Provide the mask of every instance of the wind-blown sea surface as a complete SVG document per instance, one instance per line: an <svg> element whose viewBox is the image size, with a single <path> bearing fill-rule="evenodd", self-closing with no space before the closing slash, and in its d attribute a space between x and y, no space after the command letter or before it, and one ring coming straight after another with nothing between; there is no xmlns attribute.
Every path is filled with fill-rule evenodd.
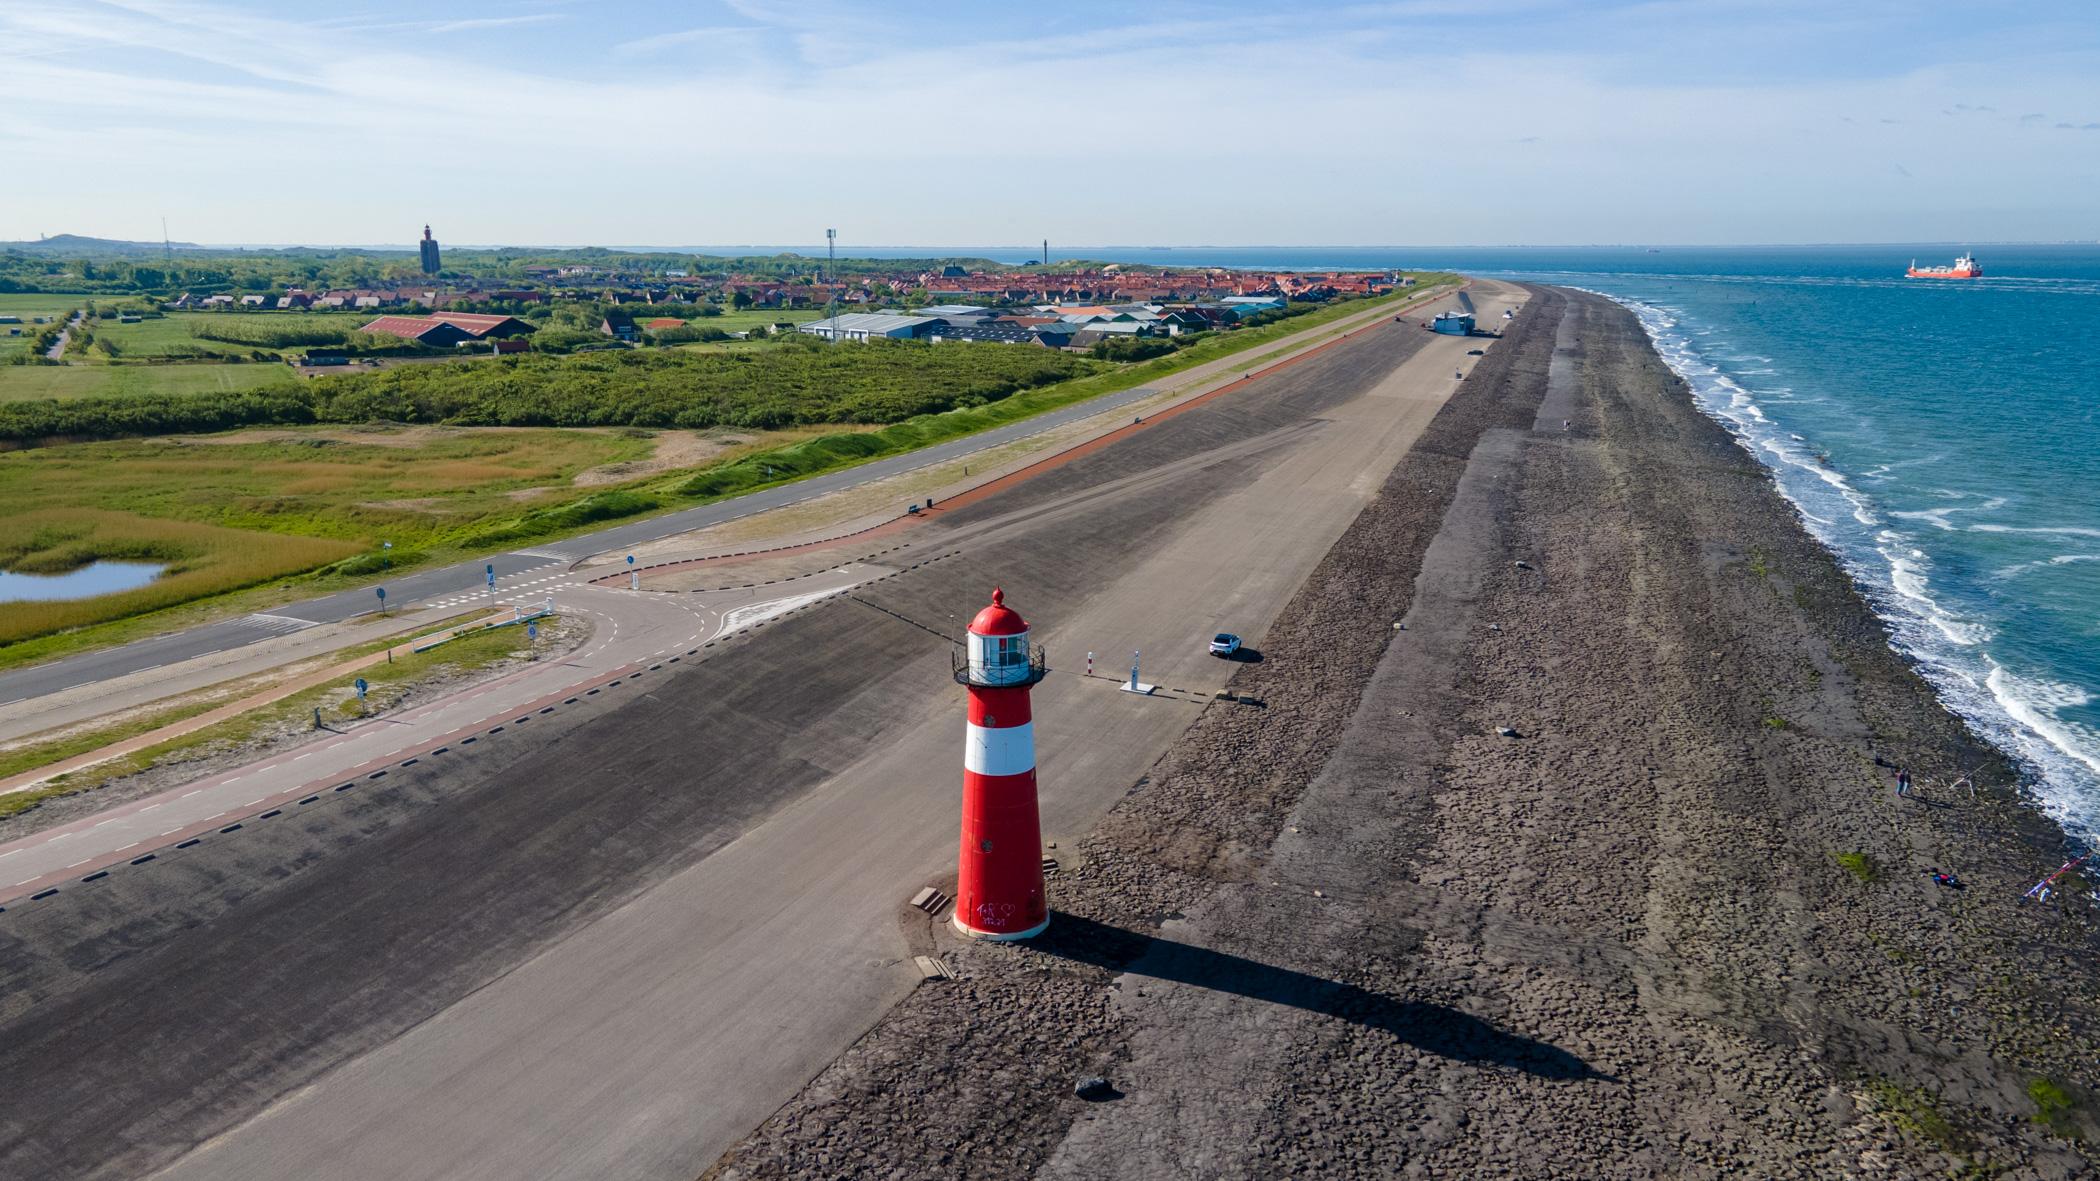
<svg viewBox="0 0 2100 1181"><path fill-rule="evenodd" d="M1907 280L1909 262L1946 265L1960 246L1486 248L1056 246L1052 255L1160 265L1311 269L1411 267L1558 283L1597 291L1631 307L1703 406L1769 467L1814 534L1835 552L1890 627L1894 641L1951 707L2027 769L2036 800L2080 842L2100 841L2100 244L1977 246L1987 277L1969 281ZM1018 262L1036 255L1036 247L847 248L853 256L975 256Z"/></svg>

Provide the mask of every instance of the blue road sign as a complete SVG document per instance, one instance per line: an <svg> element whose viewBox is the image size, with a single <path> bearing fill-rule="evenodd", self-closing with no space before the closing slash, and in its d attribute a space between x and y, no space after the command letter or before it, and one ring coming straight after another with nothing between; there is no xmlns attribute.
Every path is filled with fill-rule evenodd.
<svg viewBox="0 0 2100 1181"><path fill-rule="evenodd" d="M631 566L635 563L635 556L631 554L626 556L626 563Z"/></svg>
<svg viewBox="0 0 2100 1181"><path fill-rule="evenodd" d="M360 677L355 682L355 689L361 701L365 699L368 686L366 679Z"/></svg>
<svg viewBox="0 0 2100 1181"><path fill-rule="evenodd" d="M386 597L386 591L384 587L375 588L377 598L383 602Z"/></svg>
<svg viewBox="0 0 2100 1181"><path fill-rule="evenodd" d="M537 636L537 623L528 623L528 630L527 632L529 640L536 640Z"/></svg>

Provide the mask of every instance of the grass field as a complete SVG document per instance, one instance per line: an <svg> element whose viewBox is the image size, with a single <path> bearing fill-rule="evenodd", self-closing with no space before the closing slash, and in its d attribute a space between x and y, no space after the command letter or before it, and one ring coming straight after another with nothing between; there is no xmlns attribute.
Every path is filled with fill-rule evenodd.
<svg viewBox="0 0 2100 1181"><path fill-rule="evenodd" d="M150 393L185 394L238 391L297 380L283 364L257 363L232 364L209 362L203 363L136 365L73 363L62 365L0 365L0 402L45 399L73 399L91 397L120 397Z"/></svg>
<svg viewBox="0 0 2100 1181"><path fill-rule="evenodd" d="M674 317L685 319L689 326L701 328L717 328L727 332L747 331L777 322L802 323L822 317L822 311L755 309L741 312L726 308L719 316L690 315Z"/></svg>
<svg viewBox="0 0 2100 1181"><path fill-rule="evenodd" d="M0 645L153 610L261 582L353 555L359 547L346 541L250 532L194 522L150 518L133 513L56 505L10 511L0 522L0 565L17 572L58 573L106 559L148 560L167 563L167 570L145 587L78 600L10 603L0 613Z"/></svg>
<svg viewBox="0 0 2100 1181"><path fill-rule="evenodd" d="M574 499L570 480L585 469L647 457L653 443L611 431L501 430L457 431L423 427L413 431L285 431L78 445L0 454L0 499L10 510L0 521L0 567L19 572L61 573L99 559L138 558L171 562L171 569L145 588L70 602L14 603L0 614L0 645L139 614L374 553L381 540L391 540L403 564L462 529L512 519L541 499Z"/></svg>
<svg viewBox="0 0 2100 1181"><path fill-rule="evenodd" d="M268 352L304 352L304 346L272 347L207 339L194 334L198 328L209 330L216 326L230 329L313 328L353 330L372 320L372 313L252 312L241 313L173 312L158 318L146 318L135 324L122 324L115 321L97 321L91 326L98 340L112 345L119 360L130 361L157 357L244 356L258 350Z"/></svg>
<svg viewBox="0 0 2100 1181"><path fill-rule="evenodd" d="M88 297L69 295L0 293L0 315L19 316L23 324L0 326L0 365L4 365L16 354L24 351L28 339L39 327L32 322L38 316L56 318L67 315ZM20 336L8 336L8 330L20 329ZM5 374L0 372L0 382L4 382Z"/></svg>

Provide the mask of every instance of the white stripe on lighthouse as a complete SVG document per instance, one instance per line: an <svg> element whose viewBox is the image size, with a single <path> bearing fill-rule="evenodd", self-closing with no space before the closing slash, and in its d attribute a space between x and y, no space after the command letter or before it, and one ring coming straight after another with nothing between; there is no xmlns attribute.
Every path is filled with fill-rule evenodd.
<svg viewBox="0 0 2100 1181"><path fill-rule="evenodd" d="M1032 722L1013 727L987 728L972 724L967 725L965 765L967 771L982 775L999 776L1018 774L1033 769L1035 765Z"/></svg>

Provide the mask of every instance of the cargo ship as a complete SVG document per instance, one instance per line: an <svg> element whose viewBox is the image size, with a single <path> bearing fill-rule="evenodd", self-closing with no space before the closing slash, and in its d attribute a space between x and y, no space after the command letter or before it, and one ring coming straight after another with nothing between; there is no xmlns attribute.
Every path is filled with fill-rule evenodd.
<svg viewBox="0 0 2100 1181"><path fill-rule="evenodd" d="M1981 266L1971 255L1965 253L1956 259L1951 266L1933 266L1919 267L1914 259L1907 272L1908 278L1949 279L1969 279L1982 277L1984 272Z"/></svg>

